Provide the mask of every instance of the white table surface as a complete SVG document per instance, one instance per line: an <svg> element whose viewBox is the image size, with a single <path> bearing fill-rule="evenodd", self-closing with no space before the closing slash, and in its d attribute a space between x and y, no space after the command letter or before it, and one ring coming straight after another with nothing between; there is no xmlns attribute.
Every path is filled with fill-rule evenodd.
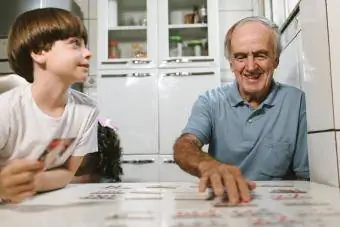
<svg viewBox="0 0 340 227"><path fill-rule="evenodd" d="M220 199L208 200L204 199L208 193L198 193L197 184L188 182L164 183L127 183L105 184L88 184L70 185L63 189L38 195L29 200L17 205L0 205L0 227L20 226L29 227L47 226L51 227L82 226L141 227L139 226L158 227L176 226L180 227L227 226L231 227L254 226L284 226L295 227L306 226L310 227L317 226L340 226L340 189L314 183L295 181L282 181L280 182L257 182L257 187L254 191L254 198L250 205L231 207L215 207L214 205ZM104 193L110 193L115 197L111 200L81 199L97 191ZM295 194L270 193L275 188L285 189L294 188L303 190L307 193ZM207 213L213 215L206 218ZM114 214L119 218L112 218ZM293 207L291 203L296 203ZM192 217L188 217L191 213Z"/></svg>

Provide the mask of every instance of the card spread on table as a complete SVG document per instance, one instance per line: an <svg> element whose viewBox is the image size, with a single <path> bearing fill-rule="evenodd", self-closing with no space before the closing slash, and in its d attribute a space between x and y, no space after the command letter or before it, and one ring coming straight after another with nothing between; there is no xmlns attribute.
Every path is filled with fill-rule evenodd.
<svg viewBox="0 0 340 227"><path fill-rule="evenodd" d="M221 214L215 210L214 209L211 209L207 210L178 210L173 216L173 218L196 218L194 219L201 218L214 218L221 217Z"/></svg>
<svg viewBox="0 0 340 227"><path fill-rule="evenodd" d="M228 201L219 201L213 204L214 207L256 207L259 205L252 203L243 203L233 204Z"/></svg>
<svg viewBox="0 0 340 227"><path fill-rule="evenodd" d="M270 192L271 193L283 193L281 194L288 193L295 193L293 194L300 193L305 193L307 192L296 188L283 188L285 189L273 188L275 189L271 189Z"/></svg>
<svg viewBox="0 0 340 227"><path fill-rule="evenodd" d="M106 217L106 219L116 219L114 220L121 219L154 219L154 214L150 211L128 211L124 212L114 213Z"/></svg>
<svg viewBox="0 0 340 227"><path fill-rule="evenodd" d="M116 195L108 194L92 194L82 197L80 197L80 199L85 200L113 200L117 198L117 196Z"/></svg>
<svg viewBox="0 0 340 227"><path fill-rule="evenodd" d="M197 192L174 192L174 199L177 200L208 200L210 197L208 192L201 192L203 193Z"/></svg>

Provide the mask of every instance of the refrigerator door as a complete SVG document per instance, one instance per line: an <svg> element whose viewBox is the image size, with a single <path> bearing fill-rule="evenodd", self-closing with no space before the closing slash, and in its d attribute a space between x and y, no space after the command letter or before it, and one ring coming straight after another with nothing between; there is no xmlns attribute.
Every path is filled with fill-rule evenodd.
<svg viewBox="0 0 340 227"><path fill-rule="evenodd" d="M160 155L159 160L159 181L162 182L198 182L199 180L197 177L193 176L188 173L184 171L175 163L172 155Z"/></svg>
<svg viewBox="0 0 340 227"><path fill-rule="evenodd" d="M156 155L123 155L122 160L122 170L123 168L122 182L158 182L159 177L158 166L158 156Z"/></svg>
<svg viewBox="0 0 340 227"><path fill-rule="evenodd" d="M158 85L159 89L159 120L160 150L160 154L172 154L172 148L176 138L180 136L182 130L185 126L190 115L192 107L199 95L210 89L212 89L219 85L220 81L219 72L219 68L211 68L197 69L191 68L189 69L170 69L161 71Z"/></svg>
<svg viewBox="0 0 340 227"><path fill-rule="evenodd" d="M154 154L158 153L158 132L157 91L156 82L157 74L157 70L149 70L142 71L127 70L123 71L102 71L99 73L97 93L98 103L101 117L109 118L118 129L124 154Z"/></svg>

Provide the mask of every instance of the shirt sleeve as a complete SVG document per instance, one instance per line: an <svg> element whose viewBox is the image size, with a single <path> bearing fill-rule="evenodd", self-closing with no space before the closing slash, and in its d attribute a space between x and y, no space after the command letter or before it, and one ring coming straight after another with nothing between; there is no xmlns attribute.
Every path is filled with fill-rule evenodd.
<svg viewBox="0 0 340 227"><path fill-rule="evenodd" d="M1 108L0 121L0 154L7 142L9 137L10 127L10 109L8 97L10 97L6 94L7 95L0 95L0 104Z"/></svg>
<svg viewBox="0 0 340 227"><path fill-rule="evenodd" d="M309 173L308 149L307 138L307 128L306 107L306 102L304 93L302 94L300 107L299 122L297 136L296 144L295 148L293 164L293 169L297 177L301 178L308 179L310 178Z"/></svg>
<svg viewBox="0 0 340 227"><path fill-rule="evenodd" d="M212 127L211 106L209 100L206 95L201 95L194 104L191 111L191 114L185 127L182 132L182 134L188 133L193 134L204 144L208 144L210 142L211 132Z"/></svg>
<svg viewBox="0 0 340 227"><path fill-rule="evenodd" d="M98 150L97 132L98 124L98 116L99 112L97 108L94 108L89 116L87 120L86 127L78 143L72 156L84 156L89 153L97 152Z"/></svg>

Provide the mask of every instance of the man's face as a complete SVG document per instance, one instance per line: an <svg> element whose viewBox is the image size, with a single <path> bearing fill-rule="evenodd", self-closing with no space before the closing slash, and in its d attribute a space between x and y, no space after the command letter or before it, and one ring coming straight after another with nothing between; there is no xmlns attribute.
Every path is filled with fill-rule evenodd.
<svg viewBox="0 0 340 227"><path fill-rule="evenodd" d="M230 59L230 66L236 77L240 93L243 98L251 99L255 99L258 97L265 97L269 91L274 71L278 64L278 59L276 59L274 40L274 35L271 29L258 22L248 22L235 28L231 38Z"/></svg>

